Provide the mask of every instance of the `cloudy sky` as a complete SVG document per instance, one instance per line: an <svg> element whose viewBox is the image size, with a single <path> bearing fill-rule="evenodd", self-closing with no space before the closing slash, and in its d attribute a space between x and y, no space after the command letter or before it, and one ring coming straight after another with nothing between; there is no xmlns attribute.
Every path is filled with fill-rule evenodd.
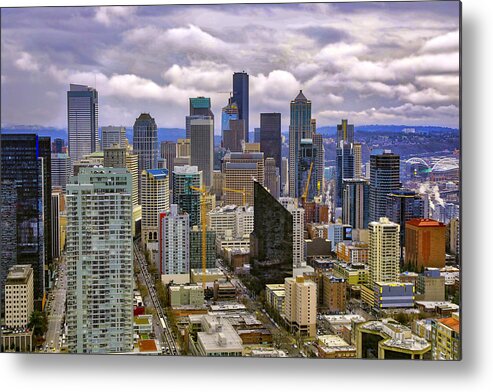
<svg viewBox="0 0 493 392"><path fill-rule="evenodd" d="M31 124L66 127L66 91L70 82L95 86L99 92L100 125L132 125L139 112L151 112L160 127L183 127L190 96L211 96L214 114L219 118L221 107L225 106L232 83L232 72L244 70L250 74L250 127L258 126L260 112L282 112L283 129L287 129L289 120L289 103L301 88L312 103L313 115L319 126L332 125L347 117L355 124L390 124L459 126L459 3L451 2L371 3L183 6L97 7L1 9L1 124Z"/></svg>

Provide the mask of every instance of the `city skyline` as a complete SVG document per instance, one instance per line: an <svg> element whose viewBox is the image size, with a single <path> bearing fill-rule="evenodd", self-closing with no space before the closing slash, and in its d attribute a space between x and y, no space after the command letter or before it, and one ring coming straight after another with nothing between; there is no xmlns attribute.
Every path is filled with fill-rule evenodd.
<svg viewBox="0 0 493 392"><path fill-rule="evenodd" d="M65 94L68 82L88 85L97 89L100 95L100 125L131 125L140 112L150 112L159 127L184 128L189 97L206 96L211 98L213 112L218 116L232 91L232 73L244 71L250 75L250 131L259 126L260 112L281 112L282 128L286 129L289 122L289 102L301 88L313 101L313 115L321 126L336 124L342 118L351 118L354 124L397 124L459 127L459 2L424 2L414 3L269 4L184 6L88 7L2 9L2 93L10 99L2 101L2 125L19 124L67 127ZM215 134L220 133L220 121L215 122ZM91 34L80 35L82 25L85 32L90 27ZM59 21L54 28L50 22L54 17Z"/></svg>

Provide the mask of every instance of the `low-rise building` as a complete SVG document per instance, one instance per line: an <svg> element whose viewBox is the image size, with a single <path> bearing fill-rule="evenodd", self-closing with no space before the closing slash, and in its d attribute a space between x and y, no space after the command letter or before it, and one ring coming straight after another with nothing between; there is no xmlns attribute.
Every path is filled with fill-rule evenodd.
<svg viewBox="0 0 493 392"><path fill-rule="evenodd" d="M369 269L367 265L360 263L356 263L350 264L342 262L334 262L334 273L339 276L345 279L348 285L360 285L368 283L369 277Z"/></svg>
<svg viewBox="0 0 493 392"><path fill-rule="evenodd" d="M355 242L351 243L343 242L339 242L336 246L336 253L338 260L348 263L359 263L368 264L368 244L363 242Z"/></svg>
<svg viewBox="0 0 493 392"><path fill-rule="evenodd" d="M323 308L331 312L341 312L346 310L346 294L347 284L345 278L339 278L329 274L326 273L322 274L323 300L322 304Z"/></svg>
<svg viewBox="0 0 493 392"><path fill-rule="evenodd" d="M202 356L242 356L243 350L242 340L238 334L228 321L223 319L217 319L216 317L208 315L200 315L200 331L196 333L196 340L190 339L191 350L192 354Z"/></svg>
<svg viewBox="0 0 493 392"><path fill-rule="evenodd" d="M279 316L284 313L285 293L285 284L267 284L265 290L266 302L270 310L271 310Z"/></svg>
<svg viewBox="0 0 493 392"><path fill-rule="evenodd" d="M429 359L431 348L431 344L424 339L412 333L411 329L403 325L392 319L383 319L379 320L369 321L356 325L355 337L357 352L357 358L378 359Z"/></svg>
<svg viewBox="0 0 493 392"><path fill-rule="evenodd" d="M23 328L27 327L31 315L34 309L33 268L29 265L15 265L9 268L5 284L5 325L9 328Z"/></svg>
<svg viewBox="0 0 493 392"><path fill-rule="evenodd" d="M213 287L213 297L214 301L229 301L236 300L236 287L231 281L225 280L215 280Z"/></svg>
<svg viewBox="0 0 493 392"><path fill-rule="evenodd" d="M177 307L189 305L196 306L200 306L204 304L204 290L202 286L198 284L182 284L180 285L170 285L168 288L169 303L172 308Z"/></svg>
<svg viewBox="0 0 493 392"><path fill-rule="evenodd" d="M340 359L355 358L356 356L356 347L348 343L341 337L337 335L324 335L320 336L317 336L317 340L315 346L317 350L317 356L320 358Z"/></svg>
<svg viewBox="0 0 493 392"><path fill-rule="evenodd" d="M257 329L247 329L237 330L238 334L242 340L243 345L254 345L271 344L273 340L272 334L270 330L265 328L259 328Z"/></svg>
<svg viewBox="0 0 493 392"><path fill-rule="evenodd" d="M461 360L460 326L459 313L453 313L451 317L449 317L432 320L431 334L432 348L432 358L435 360Z"/></svg>
<svg viewBox="0 0 493 392"><path fill-rule="evenodd" d="M424 270L423 274L419 275L417 282L417 299L428 301L445 301L445 277L441 276L439 269L435 268L429 268Z"/></svg>
<svg viewBox="0 0 493 392"><path fill-rule="evenodd" d="M144 314L143 315L135 316L134 319L134 332L139 335L145 334L149 334L153 331L152 322L153 315Z"/></svg>
<svg viewBox="0 0 493 392"><path fill-rule="evenodd" d="M374 306L379 309L400 308L410 308L414 307L415 293L415 286L411 283L387 282L375 282L374 293L375 299Z"/></svg>

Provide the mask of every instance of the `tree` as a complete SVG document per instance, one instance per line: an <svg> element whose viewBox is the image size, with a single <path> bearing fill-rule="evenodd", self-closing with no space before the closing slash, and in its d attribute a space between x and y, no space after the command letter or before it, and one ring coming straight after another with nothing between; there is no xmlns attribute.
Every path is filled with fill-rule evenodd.
<svg viewBox="0 0 493 392"><path fill-rule="evenodd" d="M44 336L48 329L48 321L45 313L40 311L35 310L31 315L29 320L28 327L33 331L33 335L38 338Z"/></svg>

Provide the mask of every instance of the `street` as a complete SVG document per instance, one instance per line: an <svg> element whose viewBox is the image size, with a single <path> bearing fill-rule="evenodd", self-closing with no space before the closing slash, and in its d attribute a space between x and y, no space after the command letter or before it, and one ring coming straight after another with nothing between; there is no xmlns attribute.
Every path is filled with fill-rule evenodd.
<svg viewBox="0 0 493 392"><path fill-rule="evenodd" d="M49 294L46 306L46 310L48 321L48 329L46 333L46 339L43 348L44 352L60 352L62 344L61 339L62 333L62 324L65 313L65 306L67 287L66 265L64 256L62 256L59 263L57 265L57 269L55 281L53 289L49 293Z"/></svg>

